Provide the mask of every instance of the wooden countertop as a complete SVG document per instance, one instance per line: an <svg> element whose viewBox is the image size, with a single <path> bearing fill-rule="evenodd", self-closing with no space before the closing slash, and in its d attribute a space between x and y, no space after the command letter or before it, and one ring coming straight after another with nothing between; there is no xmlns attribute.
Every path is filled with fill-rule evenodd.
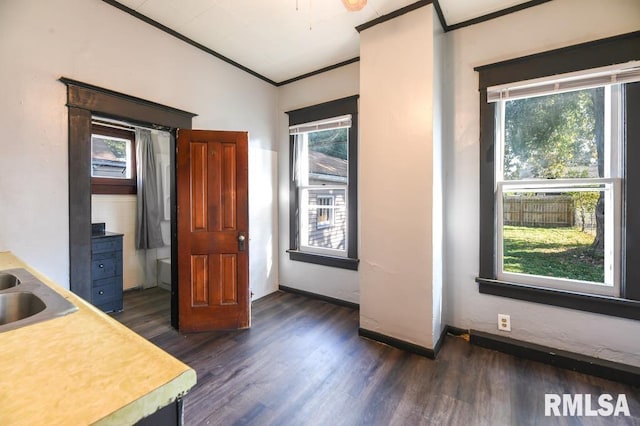
<svg viewBox="0 0 640 426"><path fill-rule="evenodd" d="M67 290L61 288L8 252L0 252L0 269L24 268L78 306L78 311L62 317L0 333L0 425L62 424L66 425L103 424L124 425L133 423L167 405L186 393L196 382L196 372L188 366L141 337Z"/></svg>

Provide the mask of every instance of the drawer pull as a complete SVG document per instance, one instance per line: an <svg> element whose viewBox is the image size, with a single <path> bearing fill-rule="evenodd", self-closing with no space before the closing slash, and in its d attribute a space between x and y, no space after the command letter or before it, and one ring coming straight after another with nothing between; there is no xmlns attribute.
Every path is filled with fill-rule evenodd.
<svg viewBox="0 0 640 426"><path fill-rule="evenodd" d="M104 264L99 264L98 267L102 269L103 267L104 269Z"/></svg>
<svg viewBox="0 0 640 426"><path fill-rule="evenodd" d="M100 295L104 295L104 290L101 290L97 293Z"/></svg>

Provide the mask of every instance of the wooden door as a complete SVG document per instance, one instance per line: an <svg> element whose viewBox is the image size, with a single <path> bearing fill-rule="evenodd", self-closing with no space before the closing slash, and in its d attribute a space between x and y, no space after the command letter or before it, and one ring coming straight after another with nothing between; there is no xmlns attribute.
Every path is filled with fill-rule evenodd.
<svg viewBox="0 0 640 426"><path fill-rule="evenodd" d="M248 203L248 136L246 132L207 131L201 130L179 130L177 141L177 183L178 229L178 320L179 330L184 332L246 328L250 326Z"/></svg>

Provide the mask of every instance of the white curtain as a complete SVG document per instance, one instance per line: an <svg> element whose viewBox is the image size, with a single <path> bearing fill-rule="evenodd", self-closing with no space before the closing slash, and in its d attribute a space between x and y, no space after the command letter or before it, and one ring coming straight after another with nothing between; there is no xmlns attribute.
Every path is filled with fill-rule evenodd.
<svg viewBox="0 0 640 426"><path fill-rule="evenodd" d="M161 213L157 179L155 154L150 130L145 129L136 129L137 193L136 249L150 249L164 247L160 223Z"/></svg>

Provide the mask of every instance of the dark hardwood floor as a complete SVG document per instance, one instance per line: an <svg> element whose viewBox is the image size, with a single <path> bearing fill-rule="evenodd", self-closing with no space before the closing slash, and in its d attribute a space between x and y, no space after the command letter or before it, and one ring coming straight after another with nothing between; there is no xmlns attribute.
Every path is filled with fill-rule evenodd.
<svg viewBox="0 0 640 426"><path fill-rule="evenodd" d="M116 319L191 366L197 371L198 383L184 399L184 418L187 425L458 425L640 425L640 389L473 346L461 337L447 336L436 361L408 353L358 336L358 311L294 294L277 292L253 303L253 324L250 330L182 335L169 326L169 293L160 289L125 292L124 311L113 315ZM564 394L592 394L594 402L600 394L626 395L631 417L545 417L544 402L545 393Z"/></svg>

